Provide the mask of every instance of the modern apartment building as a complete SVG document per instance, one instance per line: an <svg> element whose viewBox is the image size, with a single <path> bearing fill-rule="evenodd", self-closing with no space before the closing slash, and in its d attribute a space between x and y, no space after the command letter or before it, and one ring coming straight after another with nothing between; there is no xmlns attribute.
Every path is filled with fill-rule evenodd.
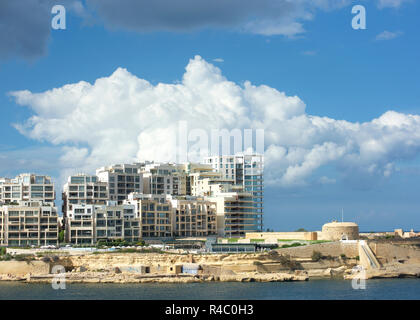
<svg viewBox="0 0 420 320"><path fill-rule="evenodd" d="M208 201L203 198L187 196L183 197L178 197L168 198L173 209L173 235L176 237L203 237L217 234L216 223L216 203Z"/></svg>
<svg viewBox="0 0 420 320"><path fill-rule="evenodd" d="M229 188L234 185L234 181L231 179L227 179L223 178L222 174L218 172L202 172L198 173L193 173L189 175L190 179L191 187L191 196L210 196L214 194L218 194L227 188Z"/></svg>
<svg viewBox="0 0 420 320"><path fill-rule="evenodd" d="M125 204L119 205L108 203L108 206L96 206L95 211L95 241L111 239L123 239L129 242L134 243L139 241L141 236L140 223L139 219L135 215L135 209L134 205Z"/></svg>
<svg viewBox="0 0 420 320"><path fill-rule="evenodd" d="M140 163L135 164L119 164L106 167L102 167L96 170L96 174L98 177L99 181L108 183L109 193L109 200L118 202L118 204L122 204L129 194L134 192L139 193L143 193L143 175L141 172L141 168L145 165Z"/></svg>
<svg viewBox="0 0 420 320"><path fill-rule="evenodd" d="M263 204L264 180L263 176L264 164L264 159L263 155L255 154L238 154L234 155L213 156L205 158L204 162L211 165L216 170L222 174L225 179L233 179L235 185L239 185L243 186L243 191L251 194L253 201L253 209L255 213L255 219L254 224L256 228L255 231L262 231L263 225Z"/></svg>
<svg viewBox="0 0 420 320"><path fill-rule="evenodd" d="M12 246L27 246L58 245L59 225L57 208L48 203L41 201L20 201L17 203L11 203L0 206L0 235L1 245Z"/></svg>
<svg viewBox="0 0 420 320"><path fill-rule="evenodd" d="M63 187L62 199L63 201L62 208L63 216L66 217L68 212L72 210L74 205L78 204L97 205L104 205L109 200L108 187L108 183L99 181L98 177L94 175L78 174L69 177L67 183Z"/></svg>
<svg viewBox="0 0 420 320"><path fill-rule="evenodd" d="M131 204L135 206L135 212L140 222L141 232L141 238L153 238L151 237L167 238L173 236L173 226L172 222L173 218L173 211L170 202L168 202L165 195L141 194L130 194L128 199L124 202L127 204Z"/></svg>
<svg viewBox="0 0 420 320"><path fill-rule="evenodd" d="M146 194L156 194L179 195L185 195L187 191L186 184L187 175L184 170L184 166L175 164L168 163L164 164L158 163L149 163L144 165L142 169L144 187L143 188L143 192Z"/></svg>
<svg viewBox="0 0 420 320"><path fill-rule="evenodd" d="M45 175L39 175L28 173L23 173L12 179L6 178L0 178L0 200L7 204L8 203L17 203L20 201L42 201L45 203L54 205L55 195L54 185L50 177Z"/></svg>
<svg viewBox="0 0 420 320"><path fill-rule="evenodd" d="M261 213L256 213L254 206L254 200L251 192L244 192L242 186L233 186L228 189L222 190L222 192L205 198L207 200L216 203L217 213L217 234L222 237L244 237L246 232L251 232L254 230L261 230Z"/></svg>
<svg viewBox="0 0 420 320"><path fill-rule="evenodd" d="M115 202L109 202L105 205L96 205L76 204L68 213L66 228L66 240L73 244L86 244L91 245L100 240L111 239L125 240L131 242L137 242L140 238L140 233L139 220L135 216L135 209L133 205L119 205Z"/></svg>

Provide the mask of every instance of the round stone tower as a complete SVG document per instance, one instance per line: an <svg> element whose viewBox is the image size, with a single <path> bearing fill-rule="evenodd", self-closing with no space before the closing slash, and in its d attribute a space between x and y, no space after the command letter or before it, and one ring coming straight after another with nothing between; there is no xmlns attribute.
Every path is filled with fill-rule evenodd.
<svg viewBox="0 0 420 320"><path fill-rule="evenodd" d="M322 228L322 238L325 240L330 240L334 241L341 240L355 240L359 239L359 229L357 224L352 222L340 222L335 221L328 223L324 224Z"/></svg>

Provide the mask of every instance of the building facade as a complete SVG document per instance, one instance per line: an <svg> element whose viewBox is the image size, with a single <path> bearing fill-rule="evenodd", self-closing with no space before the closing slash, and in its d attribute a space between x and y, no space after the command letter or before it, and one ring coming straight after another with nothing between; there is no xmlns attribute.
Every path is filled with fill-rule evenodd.
<svg viewBox="0 0 420 320"><path fill-rule="evenodd" d="M42 201L46 204L50 204L54 205L55 197L55 189L51 177L44 175L39 175L28 173L23 173L12 179L6 178L0 178L0 201L7 203L17 203L20 201Z"/></svg>
<svg viewBox="0 0 420 320"><path fill-rule="evenodd" d="M16 204L12 203L0 206L0 233L1 245L10 246L34 246L53 245L57 246L59 243L59 225L57 208L49 204L42 201L20 201Z"/></svg>
<svg viewBox="0 0 420 320"><path fill-rule="evenodd" d="M118 202L118 204L122 204L129 194L134 192L137 193L143 193L143 174L140 172L144 164L136 163L138 164L120 164L114 165L107 167L103 167L96 170L96 174L98 177L99 181L104 182L108 184L109 200Z"/></svg>
<svg viewBox="0 0 420 320"><path fill-rule="evenodd" d="M109 202L105 205L92 205L80 204L74 205L72 209L68 213L68 217L66 227L66 240L70 243L80 245L90 245L95 244L100 240L124 240L130 242L137 242L140 238L140 231L139 220L135 216L135 208L131 205L119 205L115 202Z"/></svg>
<svg viewBox="0 0 420 320"><path fill-rule="evenodd" d="M186 188L186 179L187 175L184 170L184 167L181 165L166 163L168 164L154 163L148 163L142 169L144 186L143 184L143 192L146 194L154 194L177 195L185 195L187 191Z"/></svg>
<svg viewBox="0 0 420 320"><path fill-rule="evenodd" d="M72 210L74 205L79 204L96 205L101 205L105 204L109 199L108 187L108 183L99 181L98 177L93 175L78 174L69 177L67 183L63 187L62 199L63 201L62 208L63 216L66 217L68 212Z"/></svg>
<svg viewBox="0 0 420 320"><path fill-rule="evenodd" d="M176 237L204 237L217 234L216 219L216 204L203 198L185 196L187 197L175 197L170 200L173 210L173 235Z"/></svg>
<svg viewBox="0 0 420 320"><path fill-rule="evenodd" d="M233 179L235 185L239 185L243 187L243 191L251 194L253 201L254 220L252 225L255 225L255 230L249 230L255 232L263 231L263 205L264 183L263 170L264 172L264 159L263 155L255 154L237 154L235 155L230 155L214 156L205 158L204 162L212 166L216 170L221 173L224 179Z"/></svg>
<svg viewBox="0 0 420 320"><path fill-rule="evenodd" d="M169 238L173 236L173 213L171 205L167 200L166 195L140 194L131 194L125 203L128 204L134 205L136 217L139 219L141 230L141 238Z"/></svg>

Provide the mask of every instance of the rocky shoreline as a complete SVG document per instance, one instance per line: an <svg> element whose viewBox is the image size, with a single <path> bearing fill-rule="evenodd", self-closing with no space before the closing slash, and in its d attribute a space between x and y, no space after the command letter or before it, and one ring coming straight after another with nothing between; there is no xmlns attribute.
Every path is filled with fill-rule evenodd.
<svg viewBox="0 0 420 320"><path fill-rule="evenodd" d="M64 275L66 283L183 283L212 282L216 281L223 282L272 282L295 281L306 281L310 278L304 273L299 274L279 273L262 274L258 273L247 273L234 275L222 276L183 275L141 275L129 273L121 274L116 274L93 272L89 272L77 273L71 272ZM52 274L44 275L31 275L29 274L24 276L0 275L0 281L20 281L30 283L51 283L56 275Z"/></svg>
<svg viewBox="0 0 420 320"><path fill-rule="evenodd" d="M269 282L302 281L319 278L343 279L347 280L356 279L399 278L411 277L420 279L420 250L387 244L373 244L372 247L380 262L380 268L361 268L356 245L337 242L333 242L293 248L281 249L264 252L228 254L192 254L125 252L70 255L46 255L33 257L28 261L0 261L0 281L18 281L32 283L51 283L55 277L64 277L67 283L183 283L220 281L221 282ZM60 266L65 272L60 275L54 274L54 266Z"/></svg>

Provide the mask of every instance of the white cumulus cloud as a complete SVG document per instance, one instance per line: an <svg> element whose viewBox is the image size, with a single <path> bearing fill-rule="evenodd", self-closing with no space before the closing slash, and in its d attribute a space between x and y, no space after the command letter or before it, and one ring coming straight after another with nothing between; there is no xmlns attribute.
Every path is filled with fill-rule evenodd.
<svg viewBox="0 0 420 320"><path fill-rule="evenodd" d="M248 81L242 84L233 83L223 76L220 69L197 56L190 60L181 81L175 84L159 83L155 85L130 73L127 69L119 68L109 77L99 78L92 84L83 81L39 93L33 93L27 90L11 92L17 104L31 108L34 114L26 122L15 125L18 130L29 138L48 142L62 149L60 164L64 170L78 167L82 171L89 171L106 164L146 160L177 161L177 153L179 122L186 121L188 130L203 129L210 134L211 129L265 129L266 183L288 187L309 184L319 168L327 166L335 169L336 175L387 177L393 173L396 161L413 158L418 155L420 148L420 116L389 111L370 122L358 123L307 114L305 110L305 104L298 96L289 96L278 90L265 85L257 86ZM324 183L336 181L337 177L329 175L317 180ZM190 160L199 160L191 156Z"/></svg>
<svg viewBox="0 0 420 320"><path fill-rule="evenodd" d="M402 32L393 32L387 31L385 30L376 36L376 40L391 40L396 38L402 35Z"/></svg>

